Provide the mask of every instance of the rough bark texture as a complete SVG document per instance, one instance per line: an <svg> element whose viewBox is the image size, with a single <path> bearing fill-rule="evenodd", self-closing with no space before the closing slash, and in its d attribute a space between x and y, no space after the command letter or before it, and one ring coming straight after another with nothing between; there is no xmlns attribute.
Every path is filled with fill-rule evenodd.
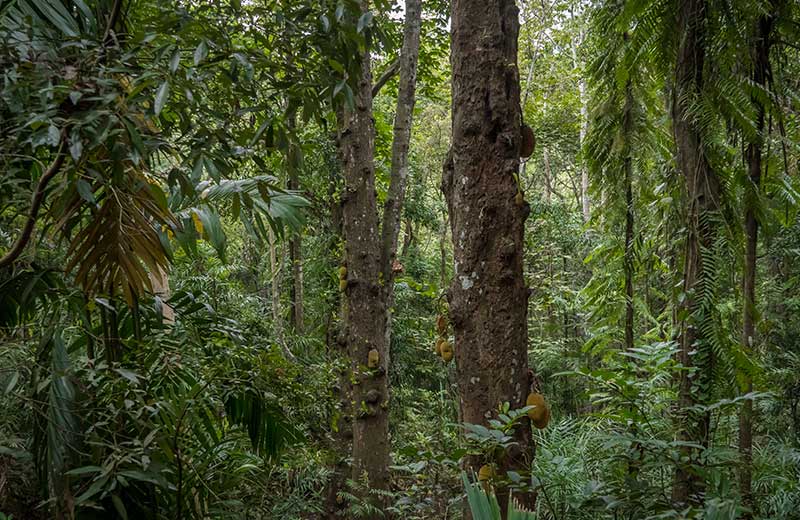
<svg viewBox="0 0 800 520"><path fill-rule="evenodd" d="M346 188L342 196L343 228L347 274L346 298L347 312L344 334L354 379L353 396L354 409L352 458L353 479L361 481L365 475L370 488L387 489L390 445L388 435L388 380L387 376L389 352L385 340L386 310L381 272L380 238L375 187L374 152L374 123L372 117L372 83L369 52L362 54L362 71L354 93L355 100L353 110L346 108L340 124L339 146ZM376 368L367 368L370 350L378 351L379 360Z"/></svg>
<svg viewBox="0 0 800 520"><path fill-rule="evenodd" d="M758 232L757 207L757 200L761 179L763 142L760 134L764 131L765 109L758 97L753 97L752 101L756 111L756 127L760 135L747 146L745 154L748 167L749 182L745 192L745 207L744 228L745 242L743 284L743 325L742 344L745 352L751 352L755 345L756 305L755 285L756 281ZM743 505L751 510L744 513L743 518L748 519L753 518L752 473L752 444L753 404L751 400L746 400L740 413L739 443L741 466L739 477ZM769 68L770 40L773 22L773 17L764 14L759 20L754 43L752 47L753 71L753 83L765 87ZM745 392L750 393L753 389L751 374L745 374Z"/></svg>
<svg viewBox="0 0 800 520"><path fill-rule="evenodd" d="M452 112L452 149L445 164L442 186L447 201L454 247L455 270L449 293L450 315L455 337L455 354L462 421L486 425L489 418L496 417L498 405L508 401L513 409L524 406L529 387L527 373L527 312L528 292L523 275L523 239L524 223L530 210L526 202L518 206L514 200L518 189L514 177L519 165L521 115L519 77L517 65L518 9L513 0L453 0L451 16ZM515 432L518 449L497 461L500 475L510 468L526 470L532 453L530 428L527 420ZM469 469L476 470L479 461L471 459L466 462ZM507 504L501 493L499 504Z"/></svg>
<svg viewBox="0 0 800 520"><path fill-rule="evenodd" d="M678 50L671 113L677 156L678 169L684 178L687 209L686 234L683 271L684 314L678 325L678 360L687 368L696 368L695 372L682 371L679 378L677 420L678 440L709 446L710 414L689 410L693 405L706 404L710 397L713 362L713 352L702 332L702 324L710 310L705 304L713 299L707 291L713 291L713 285L708 278L716 234L715 215L718 211L720 192L719 180L711 168L705 153L705 145L702 134L691 116L692 105L697 101L703 90L705 53L704 31L706 12L705 0L681 0L678 9L678 25L680 42ZM700 505L704 502L704 483L697 471L702 464L699 450L684 447L684 454L690 461L677 467L673 487L673 500L677 506Z"/></svg>

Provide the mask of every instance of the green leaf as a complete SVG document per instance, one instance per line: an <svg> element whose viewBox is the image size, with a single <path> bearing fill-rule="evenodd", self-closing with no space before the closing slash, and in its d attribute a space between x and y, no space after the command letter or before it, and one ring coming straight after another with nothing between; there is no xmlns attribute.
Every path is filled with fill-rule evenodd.
<svg viewBox="0 0 800 520"><path fill-rule="evenodd" d="M89 474L100 473L104 470L102 467L94 465L88 465L90 466L85 466L74 469L66 472L65 474L72 476L77 476Z"/></svg>
<svg viewBox="0 0 800 520"><path fill-rule="evenodd" d="M115 508L122 518L124 520L128 520L127 512L123 502L117 494L112 494L111 498Z"/></svg>
<svg viewBox="0 0 800 520"><path fill-rule="evenodd" d="M169 66L171 73L174 74L177 70L180 64L181 54L180 50L176 50L171 58Z"/></svg>
<svg viewBox="0 0 800 520"><path fill-rule="evenodd" d="M370 27L373 17L373 13L370 11L366 11L368 12L363 13L359 19L357 25L357 32L360 33L366 28Z"/></svg>
<svg viewBox="0 0 800 520"><path fill-rule="evenodd" d="M194 55L194 65L197 66L203 61L204 61L208 54L208 47L205 40L201 40L201 41L195 50Z"/></svg>
<svg viewBox="0 0 800 520"><path fill-rule="evenodd" d="M168 99L170 90L169 81L167 80L162 83L157 92L154 103L154 111L155 115L159 115Z"/></svg>
<svg viewBox="0 0 800 520"><path fill-rule="evenodd" d="M91 204L96 205L96 200L94 196L93 190L90 184L86 180L82 179L78 179L76 183L76 188L78 192L82 199Z"/></svg>
<svg viewBox="0 0 800 520"><path fill-rule="evenodd" d="M18 371L14 371L7 385L6 384L5 392L6 394L10 394L12 392L16 385L18 381L19 377L19 373Z"/></svg>

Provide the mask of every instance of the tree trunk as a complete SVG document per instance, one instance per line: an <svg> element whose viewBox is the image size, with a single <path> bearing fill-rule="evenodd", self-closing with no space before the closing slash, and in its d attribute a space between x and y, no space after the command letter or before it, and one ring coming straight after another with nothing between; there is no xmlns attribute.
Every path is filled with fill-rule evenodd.
<svg viewBox="0 0 800 520"><path fill-rule="evenodd" d="M756 215L758 194L761 178L763 144L761 134L764 130L765 110L764 105L757 97L753 97L752 102L756 111L756 127L759 133L755 140L747 145L746 154L749 182L746 186L744 228L745 242L743 284L743 326L742 343L744 352L752 352L755 342L756 304L755 286L756 281L758 229L758 223ZM751 510L744 513L743 518L748 519L753 518L752 473L752 447L753 405L752 400L745 400L740 414L739 445L741 461L740 484L743 505ZM752 48L753 68L753 80L755 84L765 88L769 65L770 42L773 20L771 15L762 15L759 20L755 40ZM752 378L749 373L744 373L744 391L749 394L753 389Z"/></svg>
<svg viewBox="0 0 800 520"><path fill-rule="evenodd" d="M578 78L579 98L581 106L580 114L581 116L579 134L579 149L582 149L586 134L588 125L588 107L586 99L586 83L582 75ZM580 165L581 180L580 203L582 210L582 214L584 223L588 222L590 218L589 184L588 169L585 164L585 160L582 159ZM578 39L572 41L572 48L573 68L578 69L578 57L577 53L578 47L584 40L584 35L582 30Z"/></svg>
<svg viewBox="0 0 800 520"><path fill-rule="evenodd" d="M290 321L295 334L302 334L304 327L303 282L302 253L302 233L298 231L291 235L289 242L289 253L292 276L292 283L290 291ZM288 178L288 190L296 191L300 190L299 176L299 150L293 135L289 148L289 157L287 162ZM296 126L296 113L291 113L287 122L289 129L293 132Z"/></svg>
<svg viewBox="0 0 800 520"><path fill-rule="evenodd" d="M401 51L398 94L393 133L390 179L387 197L384 207L382 223L381 252L382 279L384 283L386 314L385 339L387 351L391 344L391 324L394 295L395 261L397 257L397 248L408 173L408 156L415 101L417 68L420 42L421 18L421 0L406 0L405 7L404 39ZM409 239L411 227L409 222Z"/></svg>
<svg viewBox="0 0 800 520"><path fill-rule="evenodd" d="M345 294L347 308L344 334L355 384L353 388L354 411L352 456L354 480L360 481L365 478L371 488L386 489L388 482L389 449L388 432L388 382L387 378L388 350L385 341L385 306L381 276L380 241L375 191L374 148L374 126L372 114L371 76L369 50L362 55L362 69L355 93L354 109L344 109L344 117L340 124L340 150L345 181L345 191L342 196L343 218L343 229L347 275ZM370 353L374 349L379 359L373 368L368 368Z"/></svg>
<svg viewBox="0 0 800 520"><path fill-rule="evenodd" d="M421 1L412 0L406 3L406 22L400 68L398 103L395 123L390 187L385 209L383 230L380 235L375 186L374 145L374 122L372 116L372 91L369 46L362 57L362 70L355 93L354 109L340 111L339 147L345 179L345 192L342 197L343 225L347 278L345 291L346 315L344 338L351 361L354 411L352 456L354 481L366 481L371 489L387 489L390 446L388 431L389 310L393 293L393 264L396 254L398 235L408 169L407 157L415 95L416 75L421 19ZM367 2L362 2L362 9L367 10Z"/></svg>
<svg viewBox="0 0 800 520"><path fill-rule="evenodd" d="M552 199L553 185L552 173L550 161L549 154L547 147L543 147L544 181L545 179L545 198L548 205L550 204Z"/></svg>
<svg viewBox="0 0 800 520"><path fill-rule="evenodd" d="M715 214L720 206L720 191L719 180L711 168L706 155L702 133L691 113L691 106L703 91L705 53L704 30L706 19L706 0L681 0L678 10L677 29L680 33L671 115L677 151L677 166L684 178L687 212L683 273L683 299L678 328L678 360L686 369L679 375L677 420L678 440L708 447L710 424L710 413L691 410L693 406L707 404L711 395L714 354L703 331L714 301L714 283L710 278L716 234ZM704 501L705 485L697 470L702 463L700 450L687 447L681 449L689 462L678 464L673 485L673 500L679 507L687 505L701 506Z"/></svg>
<svg viewBox="0 0 800 520"><path fill-rule="evenodd" d="M281 314L280 303L280 279L282 272L283 257L278 262L277 251L277 243L275 235L271 227L268 229L269 237L269 255L271 274L271 292L270 296L273 324L273 328L275 335L275 340L278 344L285 358L289 361L295 362L295 357L289 349L285 340L283 324L283 318Z"/></svg>
<svg viewBox="0 0 800 520"><path fill-rule="evenodd" d="M530 211L528 203L514 204L518 189L515 179L519 164L521 114L519 76L517 65L518 9L513 0L453 0L451 15L452 113L452 148L444 167L442 188L447 200L454 250L455 271L449 294L450 315L455 337L455 355L462 416L464 422L486 425L489 419L497 416L498 407L507 401L513 409L524 407L529 386L527 372L527 312L528 292L523 275L523 241L524 223ZM532 456L530 427L527 418L515 431L516 447L497 461L500 476L510 469L527 470ZM467 468L476 471L481 462L473 456L466 461ZM507 491L500 490L499 502L505 509ZM518 496L530 503L533 497Z"/></svg>
<svg viewBox="0 0 800 520"><path fill-rule="evenodd" d="M630 352L634 347L634 291L633 287L634 267L634 252L633 248L634 228L633 174L632 168L631 145L633 126L633 97L631 79L627 80L625 91L625 103L623 113L623 129L625 150L623 160L626 212L624 264L625 292L626 296L625 331L625 349Z"/></svg>

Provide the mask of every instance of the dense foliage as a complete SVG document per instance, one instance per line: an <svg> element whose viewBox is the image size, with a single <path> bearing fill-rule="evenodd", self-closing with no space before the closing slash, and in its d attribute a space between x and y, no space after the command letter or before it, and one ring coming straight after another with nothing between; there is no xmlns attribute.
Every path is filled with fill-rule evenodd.
<svg viewBox="0 0 800 520"><path fill-rule="evenodd" d="M341 340L349 319L343 205L353 190L346 183L342 157L343 117L364 101L358 88L365 58L372 62L374 180L379 215L392 187L405 2L355 1L11 0L0 3L0 518L498 518L510 497L534 497L517 518L797 518L800 510L800 5L790 0L519 1L519 80L523 120L537 142L515 175L520 201L529 206L523 246L531 391L542 394L552 415L545 429L534 428L529 467L497 474L534 408L488 410L483 425L463 422L459 390L458 341L452 342L448 290L454 274L451 216L440 188L451 141L450 11L464 2L424 1L404 202L393 269L386 399L390 444L389 486L368 490L368 480L340 468L349 463L353 421L367 412L349 393L360 382ZM681 168L684 123L719 187L708 212ZM677 74L692 26L679 15L687 4L700 5L703 60L690 87ZM689 479L690 495L676 494L675 480ZM456 364L442 355L442 343L456 350Z"/></svg>

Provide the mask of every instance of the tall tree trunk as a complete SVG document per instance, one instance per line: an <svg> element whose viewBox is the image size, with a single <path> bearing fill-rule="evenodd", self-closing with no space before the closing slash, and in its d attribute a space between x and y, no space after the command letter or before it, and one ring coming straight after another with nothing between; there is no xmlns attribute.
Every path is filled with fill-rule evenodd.
<svg viewBox="0 0 800 520"><path fill-rule="evenodd" d="M524 223L530 211L528 203L514 204L518 189L515 178L519 163L521 117L519 75L517 66L518 10L514 0L453 0L451 10L452 122L452 148L444 167L442 188L447 200L454 250L455 271L449 294L450 315L455 337L455 356L463 422L483 424L497 415L498 406L507 401L513 409L524 407L528 390L527 321L528 290L523 275L523 241ZM532 453L530 425L527 420L515 430L516 447L497 461L499 475L509 469L528 469ZM473 457L465 462L470 469L476 470L481 461ZM507 502L501 489L500 503L504 508Z"/></svg>
<svg viewBox="0 0 800 520"><path fill-rule="evenodd" d="M290 290L290 321L295 334L302 334L304 327L303 280L302 255L302 233L298 231L291 235L289 242L289 254L292 276L292 284ZM289 157L287 162L288 178L288 190L296 191L300 190L299 175L300 152L293 135L289 148ZM287 124L292 133L296 127L296 112L289 115Z"/></svg>
<svg viewBox="0 0 800 520"><path fill-rule="evenodd" d="M415 102L417 68L420 42L421 18L421 0L406 0L403 46L401 50L398 95L394 124L389 188L384 208L382 223L381 252L382 278L384 283L386 312L385 342L388 350L391 344L391 323L394 292L395 265L402 213L408 175L408 157Z"/></svg>
<svg viewBox="0 0 800 520"><path fill-rule="evenodd" d="M371 73L368 49L362 56L362 70L355 92L354 110L346 109L340 125L340 150L346 189L342 196L343 222L347 276L345 292L346 306L346 321L344 325L344 336L351 361L354 409L352 459L354 480L361 480L365 477L371 488L386 489L388 482L389 451L387 402L388 398L388 351L385 341L385 306L381 276L380 239L375 191L374 146L374 125L372 117ZM377 353L378 361L369 362L371 350Z"/></svg>
<svg viewBox="0 0 800 520"><path fill-rule="evenodd" d="M683 301L678 333L678 359L685 368L679 375L677 422L679 440L707 447L709 442L710 416L708 412L699 412L692 409L695 405L707 404L710 397L714 356L709 340L703 333L703 326L712 311L710 303L714 301L714 285L708 274L712 271L713 251L716 234L715 214L720 206L720 191L719 180L711 168L706 155L702 133L691 113L693 104L701 96L704 80L706 5L705 0L681 0L678 8L677 29L680 34L671 111L674 137L676 143L678 168L684 178L687 209L683 275ZM704 503L705 485L697 470L702 464L700 450L687 447L681 449L689 462L678 464L673 485L673 500L679 507L688 504L698 506Z"/></svg>
<svg viewBox="0 0 800 520"><path fill-rule="evenodd" d="M339 147L345 179L345 190L342 201L347 277L345 292L346 304L346 318L344 338L351 361L354 411L352 455L354 480L366 481L372 489L387 489L390 445L388 434L389 313L393 294L393 263L395 258L408 169L407 159L414 103L421 19L421 0L409 0L406 5L406 20L400 67L398 102L395 123L391 175L382 231L380 235L375 186L374 145L374 122L372 116L372 84L369 45L362 57L362 71L355 93L354 111L346 109L340 113ZM362 2L362 9L367 10L367 2Z"/></svg>
<svg viewBox="0 0 800 520"><path fill-rule="evenodd" d="M748 169L749 182L746 186L744 228L745 242L743 284L743 325L742 344L745 352L751 352L755 344L756 298L755 292L757 261L758 221L756 215L758 193L761 179L763 143L761 134L764 130L765 110L763 103L754 95L752 102L756 111L756 127L759 134L754 141L748 144L745 152ZM753 405L752 400L745 400L740 413L739 446L741 459L740 480L742 503L750 510L742 516L747 519L752 518L754 505L752 493L752 447ZM752 48L753 70L753 80L756 85L765 88L769 69L770 40L773 22L772 16L764 14L759 18L755 40ZM744 389L747 394L753 390L752 376L748 373L744 373Z"/></svg>
<svg viewBox="0 0 800 520"><path fill-rule="evenodd" d="M628 79L625 89L625 102L623 112L623 131L625 142L625 148L623 160L626 212L624 263L624 269L626 304L625 323L624 329L625 333L625 349L629 351L634 348L634 290L633 286L634 268L634 252L633 248L634 228L633 174L632 168L631 143L633 128L633 96L631 80Z"/></svg>
<svg viewBox="0 0 800 520"><path fill-rule="evenodd" d="M581 118L579 132L579 149L582 149L586 134L588 125L588 107L586 99L586 83L582 74L578 79L579 99L581 106L580 112ZM590 218L589 181L588 170L584 160L581 160L580 168L581 178L580 202L582 210L582 214L584 223L588 222ZM572 48L573 68L577 70L579 65L577 52L579 45L584 41L584 33L581 31L578 39L572 41Z"/></svg>

